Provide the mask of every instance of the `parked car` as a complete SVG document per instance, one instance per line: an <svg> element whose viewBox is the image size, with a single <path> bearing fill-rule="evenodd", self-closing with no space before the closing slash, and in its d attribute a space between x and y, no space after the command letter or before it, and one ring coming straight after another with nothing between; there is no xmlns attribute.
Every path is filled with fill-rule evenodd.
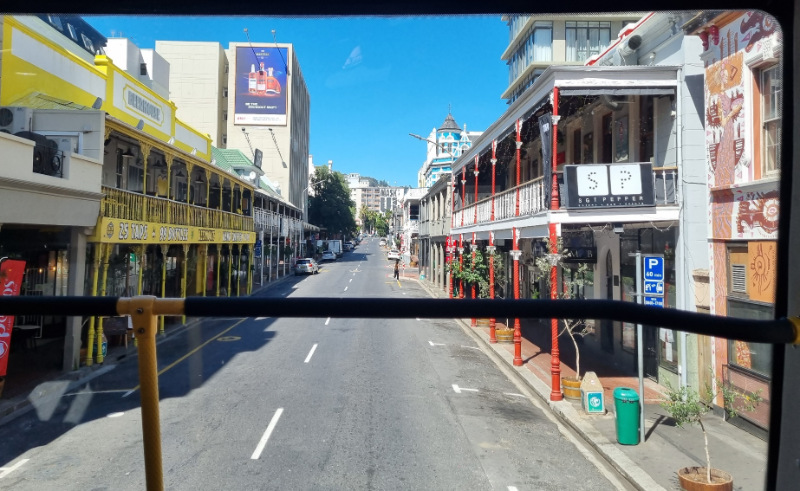
<svg viewBox="0 0 800 491"><path fill-rule="evenodd" d="M379 243L379 244L381 247L385 247L386 245L386 241L385 239L381 239Z"/></svg>
<svg viewBox="0 0 800 491"><path fill-rule="evenodd" d="M327 250L323 252L321 257L321 261L336 261L336 256L332 251L328 250Z"/></svg>
<svg viewBox="0 0 800 491"><path fill-rule="evenodd" d="M351 252L353 249L354 248L352 242L345 242L343 246L345 252Z"/></svg>
<svg viewBox="0 0 800 491"><path fill-rule="evenodd" d="M395 249L391 249L388 254L388 259L391 260L399 260L401 257L399 250Z"/></svg>
<svg viewBox="0 0 800 491"><path fill-rule="evenodd" d="M297 260L295 267L295 275L306 274L317 274L319 271L319 266L313 258L303 258Z"/></svg>

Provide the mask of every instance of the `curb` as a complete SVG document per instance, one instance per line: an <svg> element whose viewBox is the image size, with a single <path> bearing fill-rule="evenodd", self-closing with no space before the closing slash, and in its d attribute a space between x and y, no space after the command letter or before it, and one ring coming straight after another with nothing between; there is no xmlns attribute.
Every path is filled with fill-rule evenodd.
<svg viewBox="0 0 800 491"><path fill-rule="evenodd" d="M481 330L475 330L461 319L455 319L464 332L479 344L484 352L504 373L533 391L538 397L540 401L545 403L559 420L573 430L601 456L623 477L633 486L640 491L666 490L618 448L615 443L610 441L592 425L582 419L579 413L569 401L549 401L550 387L528 370L521 370L513 366L513 356L499 345L489 343L488 336ZM431 297L439 298L423 281L418 282L426 290Z"/></svg>

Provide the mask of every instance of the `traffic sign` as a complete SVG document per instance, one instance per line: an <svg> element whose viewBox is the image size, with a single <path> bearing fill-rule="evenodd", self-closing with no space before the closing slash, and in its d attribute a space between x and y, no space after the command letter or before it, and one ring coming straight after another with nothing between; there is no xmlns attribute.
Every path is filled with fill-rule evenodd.
<svg viewBox="0 0 800 491"><path fill-rule="evenodd" d="M660 280L652 280L644 279L644 295L651 295L664 296L664 281Z"/></svg>
<svg viewBox="0 0 800 491"><path fill-rule="evenodd" d="M644 296L644 305L647 306L664 307L664 300L663 296L659 297L649 296Z"/></svg>
<svg viewBox="0 0 800 491"><path fill-rule="evenodd" d="M644 280L664 280L664 260L663 256L656 256L647 255L643 256L644 268Z"/></svg>
<svg viewBox="0 0 800 491"><path fill-rule="evenodd" d="M256 240L256 242L254 246L254 256L257 257L261 257L262 255L262 244L261 240Z"/></svg>

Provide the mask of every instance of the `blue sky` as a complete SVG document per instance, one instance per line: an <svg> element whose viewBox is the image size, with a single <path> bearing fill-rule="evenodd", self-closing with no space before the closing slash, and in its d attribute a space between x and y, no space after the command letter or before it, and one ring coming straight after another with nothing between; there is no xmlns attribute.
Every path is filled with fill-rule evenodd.
<svg viewBox="0 0 800 491"><path fill-rule="evenodd" d="M508 84L508 69L500 57L507 44L509 34L507 25L497 16L311 18L90 16L84 18L104 35L128 37L140 48L154 48L156 40L217 41L227 48L229 42L246 42L244 27L248 30L252 42L273 42L271 30L275 30L278 43L293 43L311 98L310 151L317 166L333 159L334 169L346 173L355 172L402 185L415 185L417 172L425 158L426 144L409 136L412 132L425 136L446 119L449 104L456 122L472 131L483 131L504 112L507 106L500 96Z"/></svg>

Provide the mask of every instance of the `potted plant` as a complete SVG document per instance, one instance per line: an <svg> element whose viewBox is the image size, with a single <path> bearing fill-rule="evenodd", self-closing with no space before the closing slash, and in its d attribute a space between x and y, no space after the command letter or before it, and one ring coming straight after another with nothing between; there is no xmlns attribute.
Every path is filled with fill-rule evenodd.
<svg viewBox="0 0 800 491"><path fill-rule="evenodd" d="M691 466L679 469L678 476L682 489L689 491L714 490L733 490L733 478L728 472L712 468L709 449L709 444L706 429L703 423L703 417L712 409L711 401L721 395L725 412L728 418L736 417L742 411L752 412L762 400L760 391L754 394L743 393L738 391L725 382L717 380L715 386L708 386L702 393L705 398L701 398L701 392L689 386L684 386L678 389L673 388L670 384L666 383L667 394L666 399L659 404L667 411L678 427L686 425L698 425L703 432L706 461L706 467Z"/></svg>
<svg viewBox="0 0 800 491"><path fill-rule="evenodd" d="M570 255L564 251L562 238L558 237L555 249L551 247L550 239L545 240L545 250L550 253L535 258L535 278L549 286L551 269L555 265L561 281L556 298L565 299L581 298L581 289L584 285L589 269L587 263L579 263L573 268L562 261ZM558 335L560 336L566 333L572 342L575 350L575 376L561 376L563 395L568 399L581 400L580 386L582 379L580 368L580 349L578 340L594 331L582 318L561 320L562 326Z"/></svg>

